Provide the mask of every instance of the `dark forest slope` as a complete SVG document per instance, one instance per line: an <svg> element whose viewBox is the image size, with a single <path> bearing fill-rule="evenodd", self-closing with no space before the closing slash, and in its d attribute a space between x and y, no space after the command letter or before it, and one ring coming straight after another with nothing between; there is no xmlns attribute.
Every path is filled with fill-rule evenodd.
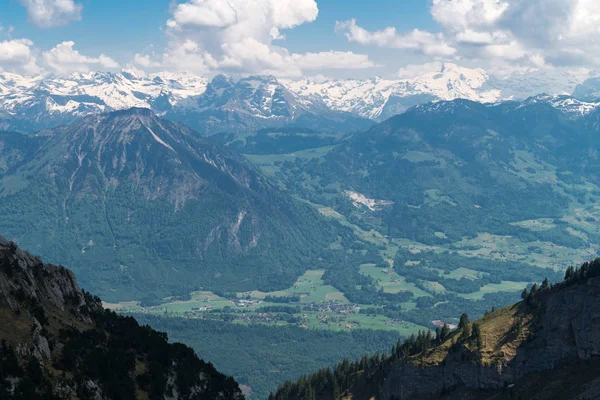
<svg viewBox="0 0 600 400"><path fill-rule="evenodd" d="M190 348L181 344L168 344L166 334L155 331L147 326L139 326L132 317L121 317L103 309L100 300L81 290L75 280L73 273L63 267L44 264L40 259L18 249L16 245L0 237L0 399L95 399L99 400L136 399L242 399L243 395L234 380L221 374L210 364L200 360Z"/></svg>

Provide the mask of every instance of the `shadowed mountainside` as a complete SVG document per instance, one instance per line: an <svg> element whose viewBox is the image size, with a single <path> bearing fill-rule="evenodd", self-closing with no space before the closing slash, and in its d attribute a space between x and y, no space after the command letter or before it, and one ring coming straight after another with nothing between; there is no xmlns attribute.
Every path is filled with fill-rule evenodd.
<svg viewBox="0 0 600 400"><path fill-rule="evenodd" d="M132 317L121 317L103 309L100 299L82 291L79 287L72 272L63 267L44 264L40 259L20 250L15 244L0 238L0 399L61 399L70 398L108 400L113 399L243 399L242 393L233 379L220 374L213 366L198 359L193 350L182 344L168 344L166 334L155 331L147 326L139 326Z"/></svg>

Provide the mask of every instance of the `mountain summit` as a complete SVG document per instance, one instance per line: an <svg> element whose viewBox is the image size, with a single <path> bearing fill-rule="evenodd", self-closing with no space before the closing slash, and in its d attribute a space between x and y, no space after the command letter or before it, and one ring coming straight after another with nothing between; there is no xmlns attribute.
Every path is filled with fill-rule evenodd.
<svg viewBox="0 0 600 400"><path fill-rule="evenodd" d="M0 194L3 203L0 226L10 238L50 259L70 264L84 283L107 299L131 299L153 292L156 297L178 294L186 295L203 287L249 290L259 288L270 289L291 284L311 257L335 239L332 230L312 208L293 199L267 180L243 157L202 138L185 126L161 119L148 109L135 108L127 110L87 117L71 125L42 132L35 137L13 134L0 135L6 158L5 172L0 170Z"/></svg>

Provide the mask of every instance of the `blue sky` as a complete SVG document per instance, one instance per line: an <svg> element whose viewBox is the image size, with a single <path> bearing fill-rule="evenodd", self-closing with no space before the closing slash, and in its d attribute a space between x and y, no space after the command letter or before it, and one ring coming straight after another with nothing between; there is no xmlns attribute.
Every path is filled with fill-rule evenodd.
<svg viewBox="0 0 600 400"><path fill-rule="evenodd" d="M63 41L76 40L79 46L94 52L104 52L117 58L137 53L141 48L153 44L164 44L165 38L163 32L166 20L170 17L170 0L86 0L81 2L83 9L80 21L75 21L67 25L49 29L41 29L28 22L27 9L17 0L2 0L0 4L0 25L14 27L14 36L30 38L42 48L48 49ZM318 0L319 16L314 22L300 26L288 34L288 41L291 47L300 51L309 51L321 48L328 49L333 46L347 47L347 42L339 35L334 34L335 21L359 18L367 28L378 29L381 25L395 26L403 30L409 30L416 27L435 30L437 25L428 13L428 0L378 0L375 6L364 0Z"/></svg>
<svg viewBox="0 0 600 400"><path fill-rule="evenodd" d="M246 74L269 73L284 77L317 76L363 77L376 75L393 77L415 71L439 68L440 62L451 62L470 67L482 67L499 74L532 69L553 70L563 68L590 70L597 68L600 58L597 37L600 23L600 6L596 0L250 0L63 0L2 0L0 6L0 69L22 73L50 73L64 74L94 70L114 70L132 68L150 72L161 70L186 70L205 75L225 72Z"/></svg>

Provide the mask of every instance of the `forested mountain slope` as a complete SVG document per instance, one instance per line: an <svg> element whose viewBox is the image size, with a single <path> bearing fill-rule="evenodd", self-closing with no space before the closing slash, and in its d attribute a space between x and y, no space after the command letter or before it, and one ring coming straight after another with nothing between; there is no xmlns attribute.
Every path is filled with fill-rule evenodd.
<svg viewBox="0 0 600 400"><path fill-rule="evenodd" d="M537 96L524 101L484 104L463 100L433 103L417 106L370 129L344 138L330 145L288 154L248 154L267 173L281 181L288 190L316 205L322 213L352 227L362 242L374 246L393 269L363 267L354 271L380 278L382 290L406 290L403 279L434 297L417 303L422 311L426 305L428 320L452 318L444 308L466 298L477 299L504 291L515 292L530 282L559 279L567 263L580 263L599 254L600 228L600 180L598 110L588 108L568 97ZM342 271L337 282L344 282L353 275ZM417 296L424 296L416 288L407 288ZM503 300L490 305L508 304Z"/></svg>
<svg viewBox="0 0 600 400"><path fill-rule="evenodd" d="M72 272L63 267L44 264L40 259L20 250L15 244L0 237L0 398L25 400L38 399L62 399L71 398L105 400L128 399L207 399L240 400L244 398L235 380L219 373L212 365L199 360L191 349L181 344L168 344L166 334L157 332L147 326L139 326L132 317L121 317L103 309L100 299L80 290Z"/></svg>
<svg viewBox="0 0 600 400"><path fill-rule="evenodd" d="M567 207L572 194L583 200L596 190L598 186L583 187L587 181L597 186L599 164L595 154L600 145L596 122L599 114L595 111L584 118L572 119L564 112L544 102L504 103L492 106L461 100L417 106L343 142L323 156L284 164L281 178L288 181L289 186L320 204L333 205L344 214L351 214L352 207L357 208L354 219L361 220L365 226L379 226L386 234L432 243L459 240L464 236L484 232L496 234L513 234L520 229L508 223L523 220L560 216ZM301 172L307 177L303 181L296 179Z"/></svg>
<svg viewBox="0 0 600 400"><path fill-rule="evenodd" d="M140 300L152 293L155 300L170 295L186 295L203 287L239 291L255 289L271 290L289 286L321 249L336 239L335 228L328 224L310 207L292 198L262 176L253 165L237 154L201 138L185 126L159 119L148 109L133 109L85 118L68 126L40 132L34 136L0 133L0 227L7 237L53 261L70 265L78 275L84 287L94 290L106 299Z"/></svg>

